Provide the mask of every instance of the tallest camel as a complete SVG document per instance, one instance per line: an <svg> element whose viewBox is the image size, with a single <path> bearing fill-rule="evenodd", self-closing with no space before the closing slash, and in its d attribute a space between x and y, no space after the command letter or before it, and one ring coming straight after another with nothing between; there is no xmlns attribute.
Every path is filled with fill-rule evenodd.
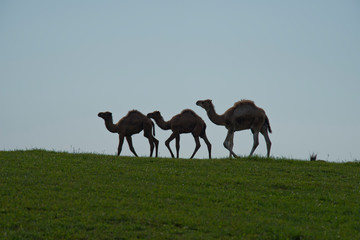
<svg viewBox="0 0 360 240"><path fill-rule="evenodd" d="M248 129L252 130L254 142L250 155L251 157L259 144L258 136L260 132L264 137L266 142L267 148L267 157L270 157L271 142L269 137L268 132L272 132L270 125L269 120L265 113L263 109L256 106L254 102L250 100L242 100L235 103L233 107L229 108L224 114L218 115L215 110L214 106L211 100L199 100L195 104L205 109L209 118L214 124L218 125L222 125L226 127L228 131L226 138L224 142L224 147L230 152L230 156L238 157L233 151L233 142L234 132Z"/></svg>

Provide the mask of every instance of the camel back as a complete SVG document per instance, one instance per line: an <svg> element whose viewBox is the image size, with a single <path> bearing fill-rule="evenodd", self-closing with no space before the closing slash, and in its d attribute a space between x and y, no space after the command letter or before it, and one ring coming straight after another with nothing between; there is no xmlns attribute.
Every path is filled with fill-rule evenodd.
<svg viewBox="0 0 360 240"><path fill-rule="evenodd" d="M236 107L235 108L240 106L243 105L245 106L246 105L257 107L253 101L252 100L248 100L244 99L239 101L233 104L235 105L232 107Z"/></svg>
<svg viewBox="0 0 360 240"><path fill-rule="evenodd" d="M198 116L193 110L189 109L185 109L179 114L192 114L194 116L198 117Z"/></svg>
<svg viewBox="0 0 360 240"><path fill-rule="evenodd" d="M143 122L145 118L146 119L148 118L143 114L137 110L132 110L128 112L127 115L120 119L118 123L116 124L119 124L124 123L129 121L134 122Z"/></svg>
<svg viewBox="0 0 360 240"><path fill-rule="evenodd" d="M235 104L224 113L227 115L232 115L235 109L240 108L244 108L256 110L261 109L257 107L253 101L249 100L242 100L234 103Z"/></svg>
<svg viewBox="0 0 360 240"><path fill-rule="evenodd" d="M142 116L144 116L142 113L137 110L130 110L125 117L127 117L134 114L138 114Z"/></svg>

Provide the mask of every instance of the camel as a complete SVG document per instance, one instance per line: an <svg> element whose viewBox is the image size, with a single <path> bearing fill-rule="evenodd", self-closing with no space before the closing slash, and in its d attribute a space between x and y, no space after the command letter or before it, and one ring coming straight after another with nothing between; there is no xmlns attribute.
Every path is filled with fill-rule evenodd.
<svg viewBox="0 0 360 240"><path fill-rule="evenodd" d="M271 142L267 132L272 132L269 121L268 117L266 115L264 110L256 106L254 102L250 100L242 100L235 103L233 107L229 108L224 114L218 115L215 111L214 105L212 104L212 100L208 99L209 100L199 100L195 104L205 109L209 118L214 124L218 125L222 125L226 127L228 131L226 138L224 142L224 146L230 153L229 157L231 158L232 156L237 157L237 156L233 151L233 142L234 132L248 129L252 130L254 143L251 151L249 156L252 156L259 143L258 136L260 132L264 137L266 142L267 148L267 157L271 156L270 155Z"/></svg>
<svg viewBox="0 0 360 240"><path fill-rule="evenodd" d="M150 146L150 156L151 158L153 153L154 147L154 143L156 150L156 158L158 155L158 141L155 137L155 127L153 122L143 114L137 110L133 110L128 112L128 114L121 119L115 124L113 122L112 112L100 112L97 116L104 119L107 130L113 133L119 133L119 142L117 155L119 156L122 150L122 147L125 137L127 141L131 151L136 157L138 156L133 146L131 136L140 132L144 129L144 136L148 139Z"/></svg>
<svg viewBox="0 0 360 240"><path fill-rule="evenodd" d="M195 141L196 145L195 149L190 159L192 159L201 146L199 139L200 136L204 140L206 144L208 149L209 157L211 160L211 144L207 138L205 130L206 130L206 125L202 118L198 116L195 112L189 109L184 109L181 113L174 116L168 121L164 121L164 120L159 111L157 111L147 114L147 117L154 119L157 124L161 129L166 130L171 129L173 133L171 135L166 141L165 144L169 150L172 158L175 158L173 153L170 147L170 142L174 139L176 139L176 146L177 158L179 158L180 140L180 134L185 133L192 133Z"/></svg>

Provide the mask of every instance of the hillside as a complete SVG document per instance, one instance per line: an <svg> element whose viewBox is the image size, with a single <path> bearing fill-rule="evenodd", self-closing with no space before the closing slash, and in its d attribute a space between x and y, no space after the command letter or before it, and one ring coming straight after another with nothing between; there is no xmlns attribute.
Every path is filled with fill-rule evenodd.
<svg viewBox="0 0 360 240"><path fill-rule="evenodd" d="M0 152L0 239L177 239L360 239L360 163L331 163L259 158L223 159L202 160L120 157L90 154L74 154L33 150L21 151Z"/></svg>

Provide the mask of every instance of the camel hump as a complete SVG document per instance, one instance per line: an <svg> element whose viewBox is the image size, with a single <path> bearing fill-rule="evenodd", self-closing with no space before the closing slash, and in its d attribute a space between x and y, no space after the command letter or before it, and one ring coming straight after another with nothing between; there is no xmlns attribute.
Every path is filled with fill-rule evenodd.
<svg viewBox="0 0 360 240"><path fill-rule="evenodd" d="M135 114L137 114L144 115L142 113L137 110L133 109L135 110L130 110L127 115L128 116Z"/></svg>
<svg viewBox="0 0 360 240"><path fill-rule="evenodd" d="M197 117L198 116L193 110L189 109L185 109L179 114L190 114Z"/></svg>
<svg viewBox="0 0 360 240"><path fill-rule="evenodd" d="M228 110L229 113L236 113L237 115L241 114L245 115L249 114L250 115L259 115L263 116L265 115L265 111L261 108L255 105L254 101L248 100L242 100L235 103L234 106L229 109Z"/></svg>
<svg viewBox="0 0 360 240"><path fill-rule="evenodd" d="M130 122L134 124L136 124L144 121L144 119L149 119L146 116L137 110L131 110L127 113L128 114L121 119L120 119L118 123L121 123Z"/></svg>
<svg viewBox="0 0 360 240"><path fill-rule="evenodd" d="M126 116L124 117L129 118L129 117L131 118L146 119L148 118L145 115L139 111L134 109L135 110L130 110Z"/></svg>
<svg viewBox="0 0 360 240"><path fill-rule="evenodd" d="M243 99L235 103L234 104L235 109L236 107L248 105L248 106L252 106L256 107L255 103L253 102L255 101L244 99Z"/></svg>

